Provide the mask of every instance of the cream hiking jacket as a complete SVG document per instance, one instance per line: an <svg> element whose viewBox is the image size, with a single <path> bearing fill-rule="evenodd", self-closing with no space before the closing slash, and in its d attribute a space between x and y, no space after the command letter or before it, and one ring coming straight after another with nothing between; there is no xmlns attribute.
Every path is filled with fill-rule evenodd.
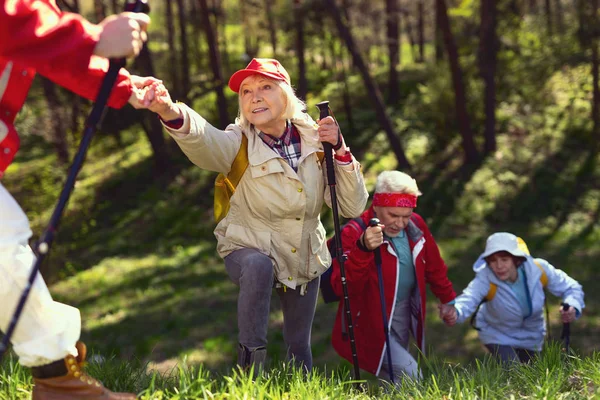
<svg viewBox="0 0 600 400"><path fill-rule="evenodd" d="M301 136L301 155L297 173L274 151L255 134L248 134L249 165L231 199L229 213L216 227L214 232L218 242L217 251L222 258L236 250L244 248L253 248L272 258L276 280L293 290L298 286L305 288L306 283L320 276L331 264L331 257L326 244L326 232L320 220L320 213L324 201L331 208L330 190L327 184L325 162L320 162L316 152L323 152L313 120L307 115L306 119L292 119ZM192 162L201 168L225 174L228 173L241 144L242 132L238 125L231 124L223 131L214 127L189 107L180 104L184 119L184 125L178 129L165 128ZM343 165L335 161L336 194L340 215L347 218L357 218L363 211L368 199L360 164L353 157L352 164Z"/></svg>

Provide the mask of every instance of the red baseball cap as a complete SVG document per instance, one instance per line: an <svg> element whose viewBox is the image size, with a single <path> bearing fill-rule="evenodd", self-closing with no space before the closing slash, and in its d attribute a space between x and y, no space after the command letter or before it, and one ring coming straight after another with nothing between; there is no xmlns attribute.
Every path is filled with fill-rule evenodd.
<svg viewBox="0 0 600 400"><path fill-rule="evenodd" d="M245 68L234 73L231 77L228 84L231 90L237 93L244 79L251 75L258 74L276 80L284 81L289 85L291 85L290 76L284 68L276 59L254 58L250 62Z"/></svg>

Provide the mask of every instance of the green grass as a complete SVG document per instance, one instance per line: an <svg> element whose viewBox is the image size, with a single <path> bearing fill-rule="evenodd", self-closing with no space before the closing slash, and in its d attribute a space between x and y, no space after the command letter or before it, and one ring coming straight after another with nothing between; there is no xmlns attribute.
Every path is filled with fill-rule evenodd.
<svg viewBox="0 0 600 400"><path fill-rule="evenodd" d="M228 280L222 260L216 255L212 218L212 174L197 169L177 151L170 171L153 171L150 147L139 131L123 132L123 148L117 148L111 138L96 137L43 272L56 299L80 308L83 326L82 337L97 353L114 357L114 364L126 368L130 360L139 360L138 383L130 383L138 393L152 386L168 397L203 377L214 383L206 390L223 391L235 360L237 288ZM563 69L544 85L549 104L525 111L523 105L504 102L498 106L499 128L498 151L477 165L464 166L457 140L451 138L441 151L432 147L437 134L420 111L431 107L436 90L424 90L423 80L432 72L421 66L403 68L403 106L389 111L404 141L422 193L417 211L427 219L449 268L449 275L459 293L473 277L472 263L483 248L486 236L497 230L509 230L525 238L533 254L547 259L584 284L587 307L582 318L572 326L572 345L582 357L573 364L597 368L600 331L600 292L595 270L599 252L600 179L599 156L589 144L589 120L581 92L572 93L573 88L586 86L588 79L581 67ZM478 374L499 374L488 382L490 389L507 380L516 391L528 374L512 375L472 363L486 354L469 324L447 328L437 318L435 297L428 295L426 338L439 369L423 391L432 397L471 398L474 384L480 399L495 392L480 385ZM23 148L2 181L28 213L35 236L39 236L49 218L65 176L49 144L29 135L24 139ZM389 152L384 134L380 132L365 98L358 77L352 76L351 81L356 131L347 136L354 152L361 154L368 186L371 191L378 171L396 167L395 157ZM348 363L340 359L329 345L336 306L318 303L312 334L313 354L318 371L348 371ZM273 366L284 358L281 313L276 295L272 299L268 351ZM2 373L2 389L10 388L11 397L28 388L26 373L12 363ZM540 393L558 390L550 384L567 378L547 375L544 368L528 378L540 386ZM325 97L341 105L339 85L332 83L309 99L310 104ZM559 336L558 299L550 297L552 336ZM148 375L149 371L178 372L183 368L185 378ZM322 217L331 233L331 214L325 211ZM196 104L199 110L213 109L215 104ZM440 382L438 375L460 371L460 376L448 375ZM416 389L408 397L421 398ZM345 118L340 109L337 116L341 123ZM527 396L543 398L531 390ZM28 114L28 124L36 119ZM589 378L598 383L597 374Z"/></svg>
<svg viewBox="0 0 600 400"><path fill-rule="evenodd" d="M600 395L600 353L595 353L586 358L566 354L556 345L551 345L530 365L502 365L488 357L466 365L448 363L434 356L423 364L423 379L419 381L403 380L396 386L374 379L363 380L358 382L352 380L347 369L317 369L307 376L284 364L278 364L253 380L250 375L234 369L224 374L213 373L201 366L191 366L184 361L169 371L162 373L149 371L147 366L136 361L124 362L112 358L100 363L91 362L88 366L89 373L114 390L135 392L143 400L178 399L268 399L278 400L307 399L498 399L521 398L558 399L593 399ZM4 361L0 374L0 400L27 399L32 383L29 372L18 365L13 358Z"/></svg>

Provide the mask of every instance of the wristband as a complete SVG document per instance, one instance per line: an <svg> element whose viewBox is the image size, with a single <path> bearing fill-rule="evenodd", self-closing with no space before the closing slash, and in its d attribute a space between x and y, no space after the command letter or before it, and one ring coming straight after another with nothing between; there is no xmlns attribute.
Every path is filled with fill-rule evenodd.
<svg viewBox="0 0 600 400"><path fill-rule="evenodd" d="M340 129L338 127L338 140L335 146L333 146L333 150L337 151L338 150L342 147L343 143L343 141Z"/></svg>

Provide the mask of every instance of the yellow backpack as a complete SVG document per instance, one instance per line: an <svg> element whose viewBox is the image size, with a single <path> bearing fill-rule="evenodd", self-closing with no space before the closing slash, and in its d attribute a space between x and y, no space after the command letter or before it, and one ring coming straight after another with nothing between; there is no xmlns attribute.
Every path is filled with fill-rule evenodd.
<svg viewBox="0 0 600 400"><path fill-rule="evenodd" d="M236 188L240 181L249 164L248 155L248 139L246 135L242 133L242 141L240 147L229 172L226 177L223 173L218 175L215 181L214 194L214 203L213 207L215 223L219 223L227 214L230 207L230 198L235 192Z"/></svg>
<svg viewBox="0 0 600 400"><path fill-rule="evenodd" d="M227 215L230 207L230 199L235 192L236 188L245 172L249 164L248 153L248 139L246 135L242 133L242 142L230 169L226 177L224 174L220 173L215 180L213 209L215 222L218 223ZM324 152L317 152L318 161L321 163L324 157Z"/></svg>

